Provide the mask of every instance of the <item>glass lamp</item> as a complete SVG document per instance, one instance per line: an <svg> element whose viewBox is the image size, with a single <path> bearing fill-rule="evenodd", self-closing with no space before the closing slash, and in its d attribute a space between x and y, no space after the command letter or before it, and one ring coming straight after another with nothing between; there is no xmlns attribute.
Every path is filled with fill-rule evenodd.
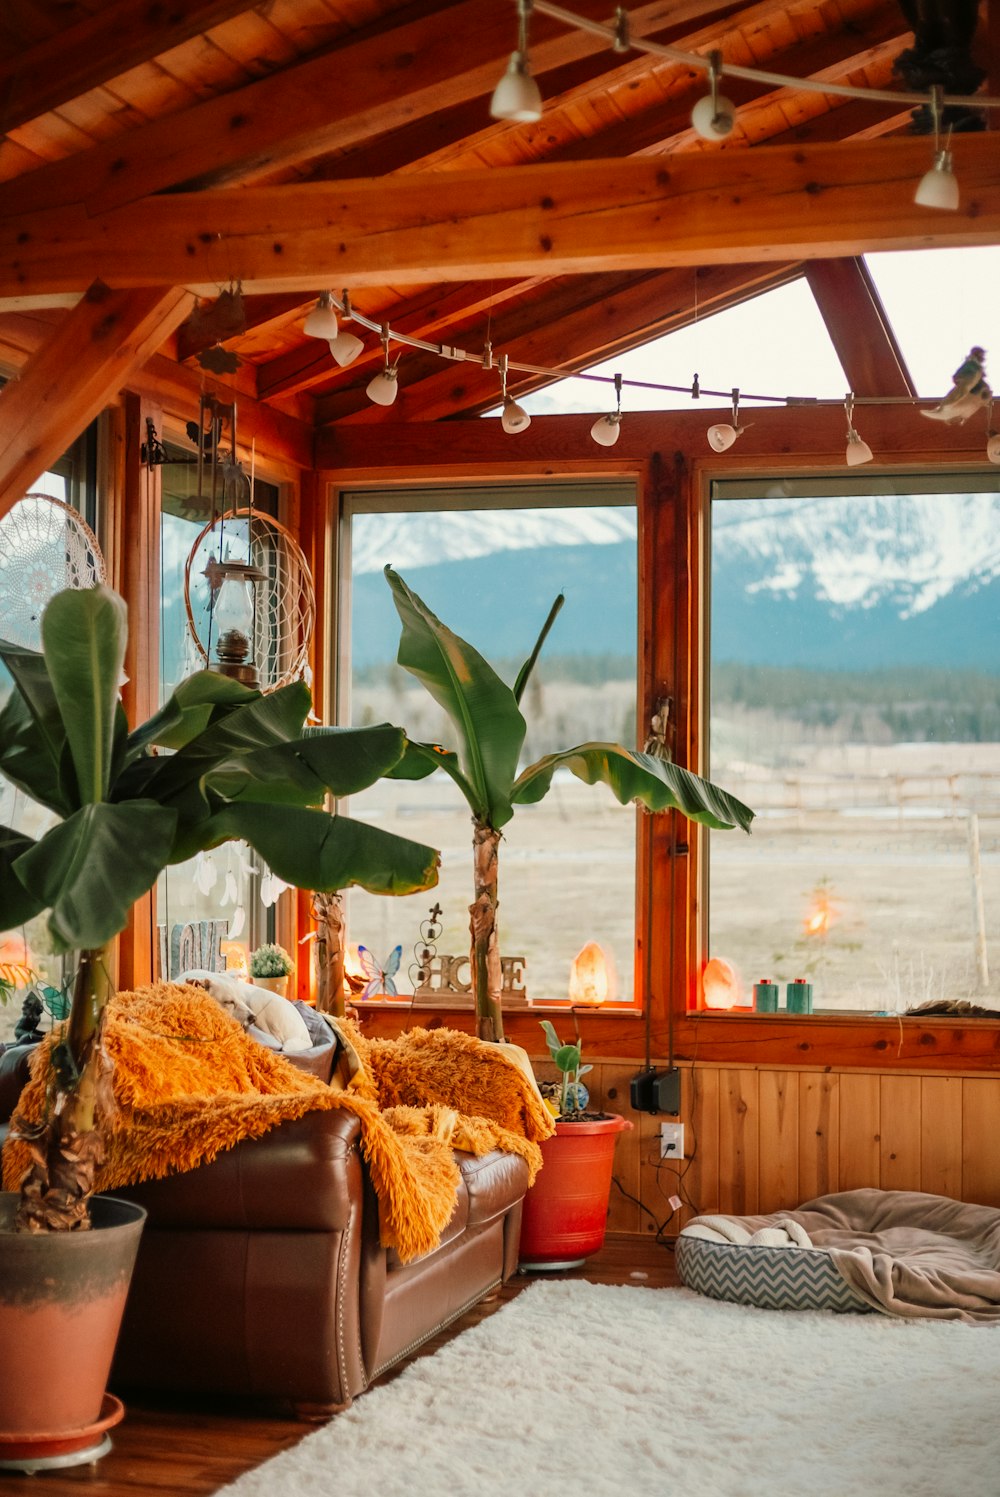
<svg viewBox="0 0 1000 1497"><path fill-rule="evenodd" d="M215 661L210 662L210 668L253 689L259 689L259 672L254 658L255 584L267 581L267 572L249 562L218 562L212 555L204 573L210 584L212 600L212 617L216 631Z"/></svg>

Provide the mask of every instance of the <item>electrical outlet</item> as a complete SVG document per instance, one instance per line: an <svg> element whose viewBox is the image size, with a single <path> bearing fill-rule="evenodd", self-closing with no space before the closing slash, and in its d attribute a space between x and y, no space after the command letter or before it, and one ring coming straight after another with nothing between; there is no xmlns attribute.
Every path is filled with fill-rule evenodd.
<svg viewBox="0 0 1000 1497"><path fill-rule="evenodd" d="M661 1150L660 1148L661 1158L682 1160L684 1156L684 1125L679 1123L661 1123L660 1134Z"/></svg>

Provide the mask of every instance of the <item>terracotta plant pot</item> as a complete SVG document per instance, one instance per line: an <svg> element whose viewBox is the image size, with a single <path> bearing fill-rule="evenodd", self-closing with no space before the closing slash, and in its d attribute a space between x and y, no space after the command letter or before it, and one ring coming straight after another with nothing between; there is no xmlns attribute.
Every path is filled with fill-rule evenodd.
<svg viewBox="0 0 1000 1497"><path fill-rule="evenodd" d="M257 977L251 976L249 980L255 986L266 989L283 997L288 997L287 991L290 978L289 974L279 977Z"/></svg>
<svg viewBox="0 0 1000 1497"><path fill-rule="evenodd" d="M578 1266L603 1246L616 1140L620 1133L634 1125L617 1114L600 1119L575 1122L556 1121L556 1134L541 1143L544 1166L526 1195L523 1207L518 1266L523 1270L555 1270Z"/></svg>
<svg viewBox="0 0 1000 1497"><path fill-rule="evenodd" d="M105 1390L146 1211L130 1203L98 1195L91 1203L93 1229L87 1232L17 1233L12 1229L19 1197L0 1192L0 1419L0 1469L31 1471L94 1461L111 1446L105 1430L121 1416L121 1406Z"/></svg>

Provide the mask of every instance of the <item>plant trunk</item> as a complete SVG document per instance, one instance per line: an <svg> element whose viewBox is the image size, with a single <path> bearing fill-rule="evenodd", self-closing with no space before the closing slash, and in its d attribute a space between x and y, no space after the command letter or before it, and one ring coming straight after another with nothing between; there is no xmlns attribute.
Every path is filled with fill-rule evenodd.
<svg viewBox="0 0 1000 1497"><path fill-rule="evenodd" d="M500 832L476 820L474 824L474 861L475 903L470 907L471 965L478 1038L493 1042L502 1042L504 1038L501 1003L502 971L497 932L498 889L498 851Z"/></svg>
<svg viewBox="0 0 1000 1497"><path fill-rule="evenodd" d="M14 1127L29 1144L33 1163L21 1185L16 1227L23 1231L87 1230L90 1226L88 1203L94 1190L96 1171L103 1157L103 1140L97 1122L111 1111L110 1064L100 1042L103 1016L111 990L109 971L110 946L81 953L69 1018L64 1032L52 1045L47 1118L38 1128L26 1129L15 1116Z"/></svg>
<svg viewBox="0 0 1000 1497"><path fill-rule="evenodd" d="M345 1017L345 926L342 894L338 892L326 893L313 893L311 904L311 912L316 922L317 986L317 1009L341 1017Z"/></svg>

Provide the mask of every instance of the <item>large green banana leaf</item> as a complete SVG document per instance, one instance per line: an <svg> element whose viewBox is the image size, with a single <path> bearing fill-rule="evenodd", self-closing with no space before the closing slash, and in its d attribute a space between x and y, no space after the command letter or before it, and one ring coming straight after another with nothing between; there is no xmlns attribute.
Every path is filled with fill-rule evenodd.
<svg viewBox="0 0 1000 1497"><path fill-rule="evenodd" d="M56 594L42 615L42 643L46 668L71 751L80 801L88 805L107 799L110 781L116 712L126 644L126 606L119 596L105 587Z"/></svg>
<svg viewBox="0 0 1000 1497"><path fill-rule="evenodd" d="M13 863L36 845L33 839L8 827L0 827L0 928L9 929L19 926L45 908L44 902L28 892L13 870Z"/></svg>
<svg viewBox="0 0 1000 1497"><path fill-rule="evenodd" d="M54 827L12 864L14 873L41 908L50 909L47 923L57 951L102 946L124 928L132 904L150 889L166 863L174 839L176 813L150 801L136 801L121 805L91 802Z"/></svg>
<svg viewBox="0 0 1000 1497"><path fill-rule="evenodd" d="M439 856L433 849L319 810L327 795L353 794L389 771L407 749L403 731L390 725L344 730L304 728L312 700L305 684L297 683L265 696L211 672L201 672L179 686L159 713L130 734L117 694L127 629L124 604L106 588L58 594L43 615L43 654L0 641L0 651L15 685L0 713L0 774L64 818L36 842L13 829L0 828L0 923L10 927L46 908L56 949L101 947L124 927L132 904L151 887L163 868L231 838L243 838L257 848L280 877L301 887L328 890L356 884L379 893L409 892L434 886Z"/></svg>
<svg viewBox="0 0 1000 1497"><path fill-rule="evenodd" d="M419 680L448 715L458 735L457 751L462 778L454 777L468 800L474 817L498 829L512 817L511 791L527 726L512 691L474 648L442 624L419 597L413 593L391 567L384 568L403 627L397 660Z"/></svg>
<svg viewBox="0 0 1000 1497"><path fill-rule="evenodd" d="M312 729L294 742L267 747L224 759L203 776L204 788L231 801L285 802L306 806L320 806L328 792L339 798L359 792L390 771L401 758L407 740L402 730L387 723L376 727Z"/></svg>
<svg viewBox="0 0 1000 1497"><path fill-rule="evenodd" d="M589 784L605 783L622 805L636 800L652 811L678 809L692 821L719 829L731 829L738 826L749 832L755 813L730 794L706 780L670 762L639 751L631 751L614 744L592 742L546 756L524 770L514 784L512 798L515 804L531 804L541 800L550 787L555 769L564 765L578 778Z"/></svg>
<svg viewBox="0 0 1000 1497"><path fill-rule="evenodd" d="M400 895L428 889L436 885L440 858L436 850L349 818L313 809L239 802L225 806L206 825L203 846L210 847L231 839L245 840L256 849L279 877L289 883L321 892L357 885L375 894Z"/></svg>

